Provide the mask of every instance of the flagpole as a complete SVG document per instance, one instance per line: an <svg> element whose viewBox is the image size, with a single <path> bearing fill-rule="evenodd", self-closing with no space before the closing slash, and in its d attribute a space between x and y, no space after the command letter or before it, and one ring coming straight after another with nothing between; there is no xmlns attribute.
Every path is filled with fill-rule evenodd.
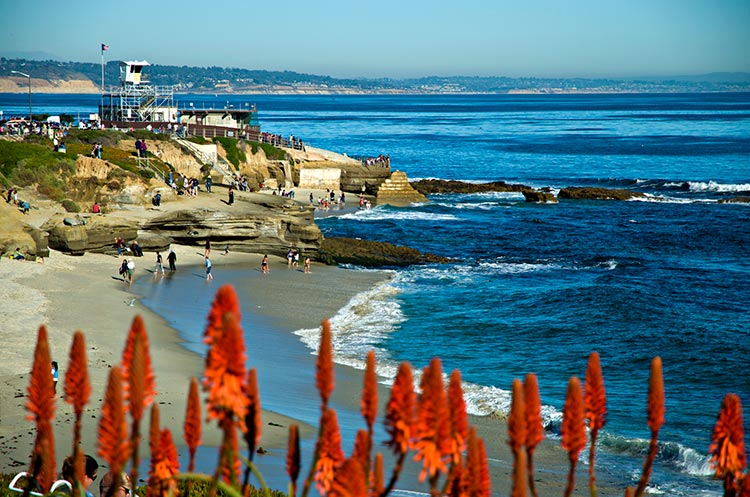
<svg viewBox="0 0 750 497"><path fill-rule="evenodd" d="M99 116L100 124L102 120L103 107L103 103L104 81L104 46L102 43L101 47L101 91Z"/></svg>

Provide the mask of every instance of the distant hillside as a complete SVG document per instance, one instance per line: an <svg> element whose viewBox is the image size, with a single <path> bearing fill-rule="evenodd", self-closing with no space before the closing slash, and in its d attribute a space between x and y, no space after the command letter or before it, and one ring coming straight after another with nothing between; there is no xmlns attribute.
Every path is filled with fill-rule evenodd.
<svg viewBox="0 0 750 497"><path fill-rule="evenodd" d="M146 79L156 85L174 85L177 92L246 93L561 93L682 92L750 91L750 73L717 73L693 76L678 76L667 79L649 78L631 79L541 78L522 78L463 76L442 77L434 76L406 79L344 79L286 71L251 70L238 68L172 66L155 64L144 70ZM88 80L98 87L101 77L101 65L94 63L45 61L0 58L0 79L9 77L12 70L24 71L36 79L59 82ZM110 61L105 65L105 85L119 85L119 61Z"/></svg>

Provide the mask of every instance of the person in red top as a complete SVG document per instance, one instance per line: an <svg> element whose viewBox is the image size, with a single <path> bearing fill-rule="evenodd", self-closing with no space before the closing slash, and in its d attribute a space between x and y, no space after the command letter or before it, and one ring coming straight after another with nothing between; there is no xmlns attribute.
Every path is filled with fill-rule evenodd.
<svg viewBox="0 0 750 497"><path fill-rule="evenodd" d="M96 201L93 205L92 210L92 212L96 214L100 213L100 207Z"/></svg>

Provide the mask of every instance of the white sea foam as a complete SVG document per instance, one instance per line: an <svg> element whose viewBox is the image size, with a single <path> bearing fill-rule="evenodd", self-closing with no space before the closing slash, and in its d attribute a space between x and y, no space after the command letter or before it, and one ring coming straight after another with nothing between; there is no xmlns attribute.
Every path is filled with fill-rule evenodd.
<svg viewBox="0 0 750 497"><path fill-rule="evenodd" d="M746 192L750 191L750 183L740 184L724 184L713 181L709 181L707 182L690 182L689 187L690 191L695 192Z"/></svg>
<svg viewBox="0 0 750 497"><path fill-rule="evenodd" d="M372 208L374 209L360 210L340 216L341 219L348 219L360 221L398 220L421 221L455 221L459 219L457 216L450 214L436 214L427 212L423 212L411 210L400 211L394 210L387 210L380 208Z"/></svg>
<svg viewBox="0 0 750 497"><path fill-rule="evenodd" d="M625 201L634 202L668 203L676 204L711 203L716 203L719 201L715 199L682 198L660 195L656 195L645 193L643 197L633 197Z"/></svg>

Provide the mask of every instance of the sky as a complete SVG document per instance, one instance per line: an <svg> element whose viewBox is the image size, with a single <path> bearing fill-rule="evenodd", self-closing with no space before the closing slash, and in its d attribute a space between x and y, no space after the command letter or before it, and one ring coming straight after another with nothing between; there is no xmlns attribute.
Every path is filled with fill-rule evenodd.
<svg viewBox="0 0 750 497"><path fill-rule="evenodd" d="M269 70L286 70L337 77L398 78L429 76L592 77L649 77L703 74L713 72L750 72L750 0L415 0L394 0L168 1L0 0L0 56L38 58L39 52L64 61L101 62L100 43L110 45L106 60L144 60L160 65L217 66Z"/></svg>

